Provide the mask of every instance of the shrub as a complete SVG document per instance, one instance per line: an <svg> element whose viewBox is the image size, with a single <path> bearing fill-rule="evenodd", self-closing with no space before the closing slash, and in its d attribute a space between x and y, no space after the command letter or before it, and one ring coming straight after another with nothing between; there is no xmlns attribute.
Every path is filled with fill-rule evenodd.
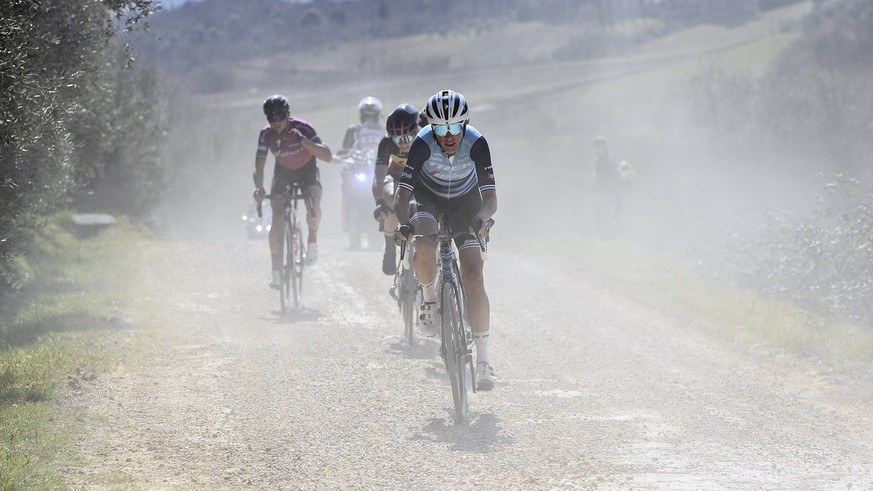
<svg viewBox="0 0 873 491"><path fill-rule="evenodd" d="M811 216L803 217L789 212L771 213L767 223L755 233L737 237L726 249L728 261L718 269L720 273L772 297L793 302L812 311L837 319L849 321L873 330L873 312L869 307L873 302L873 189L856 180L839 175L826 188L826 193L818 199L818 208Z"/></svg>

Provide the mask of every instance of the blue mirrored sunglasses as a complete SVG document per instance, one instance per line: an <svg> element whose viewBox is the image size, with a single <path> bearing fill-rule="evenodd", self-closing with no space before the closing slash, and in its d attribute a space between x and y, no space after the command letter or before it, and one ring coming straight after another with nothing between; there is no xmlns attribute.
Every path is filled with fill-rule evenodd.
<svg viewBox="0 0 873 491"><path fill-rule="evenodd" d="M460 135L463 129L463 123L453 123L455 124L441 125L432 125L433 131L435 135L442 137L446 136L449 132L453 135Z"/></svg>
<svg viewBox="0 0 873 491"><path fill-rule="evenodd" d="M267 118L269 122L278 122L283 120L287 117L283 114L274 114L272 115L271 115Z"/></svg>
<svg viewBox="0 0 873 491"><path fill-rule="evenodd" d="M415 139L416 135L417 134L411 134L407 135L398 137L391 137L392 141L396 144L405 144L410 143Z"/></svg>

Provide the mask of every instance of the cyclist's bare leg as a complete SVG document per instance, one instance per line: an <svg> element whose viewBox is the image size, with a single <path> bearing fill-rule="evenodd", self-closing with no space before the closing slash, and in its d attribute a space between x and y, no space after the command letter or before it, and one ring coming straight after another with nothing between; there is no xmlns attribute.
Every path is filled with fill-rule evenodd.
<svg viewBox="0 0 873 491"><path fill-rule="evenodd" d="M395 213L383 214L383 227L385 238L391 238L391 242L393 245L393 233L399 223ZM394 178L383 180L382 192L384 201L389 204L394 203L395 189ZM388 243L386 239L386 247L388 247Z"/></svg>
<svg viewBox="0 0 873 491"><path fill-rule="evenodd" d="M476 348L477 380L479 390L490 390L494 385L494 375L491 360L489 344L490 312L490 302L484 287L483 262L478 245L474 247L466 247L461 249L459 253L460 272L467 299L467 307L468 319L471 327Z"/></svg>
<svg viewBox="0 0 873 491"><path fill-rule="evenodd" d="M484 332L489 330L490 324L490 302L484 287L483 262L478 246L464 248L459 251L460 273L467 299L467 308L469 320L473 332Z"/></svg>
<svg viewBox="0 0 873 491"><path fill-rule="evenodd" d="M285 204L285 200L281 199L271 199L271 206L272 212L271 227L268 238L271 257L272 270L276 270L280 269L281 262L279 256L279 248L283 225Z"/></svg>
<svg viewBox="0 0 873 491"><path fill-rule="evenodd" d="M384 233L385 237L390 237L392 240L393 245L393 234L398 224L397 216L393 213L383 214L383 221Z"/></svg>
<svg viewBox="0 0 873 491"><path fill-rule="evenodd" d="M306 202L307 211L306 220L309 232L309 237L308 242L312 243L316 241L318 229L320 224L322 211L321 210L320 203L322 195L322 189L320 185L313 184L308 186L305 190L305 194L310 198L304 202Z"/></svg>
<svg viewBox="0 0 873 491"><path fill-rule="evenodd" d="M436 293L434 287L437 272L436 255L436 244L434 240L423 237L416 239L415 248L414 265L417 277L424 290L423 293L425 301L431 302L436 300ZM438 231L436 222L430 217L413 219L411 222L417 234L432 234Z"/></svg>

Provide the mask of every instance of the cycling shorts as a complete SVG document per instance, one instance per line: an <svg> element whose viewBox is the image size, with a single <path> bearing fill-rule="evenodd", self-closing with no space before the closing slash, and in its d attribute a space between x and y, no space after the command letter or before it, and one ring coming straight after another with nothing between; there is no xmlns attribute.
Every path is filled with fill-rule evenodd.
<svg viewBox="0 0 873 491"><path fill-rule="evenodd" d="M410 201L410 208L415 210L411 215L411 221L424 219L431 220L436 223L441 212L446 211L449 216L449 226L452 231L459 231L468 229L473 219L480 210L482 202L481 194L477 188L458 198L448 199L437 196L422 187L416 188ZM471 234L463 234L454 239L458 250L470 247L479 247L479 241Z"/></svg>
<svg viewBox="0 0 873 491"><path fill-rule="evenodd" d="M315 185L321 187L319 170L314 160L298 169L291 169L278 165L275 166L271 185L270 194L282 194L290 183L298 183L304 191L310 186Z"/></svg>

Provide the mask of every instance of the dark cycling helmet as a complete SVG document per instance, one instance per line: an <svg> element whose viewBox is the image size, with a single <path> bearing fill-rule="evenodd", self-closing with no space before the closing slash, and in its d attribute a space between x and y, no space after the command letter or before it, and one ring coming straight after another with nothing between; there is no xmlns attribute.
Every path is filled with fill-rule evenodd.
<svg viewBox="0 0 873 491"><path fill-rule="evenodd" d="M469 119L469 110L467 102L464 96L460 93L447 89L439 92L430 97L425 108L425 115L429 124L444 125L458 123L466 123Z"/></svg>
<svg viewBox="0 0 873 491"><path fill-rule="evenodd" d="M386 121L386 129L389 137L398 137L407 135L418 131L419 110L407 102L398 106L391 112Z"/></svg>
<svg viewBox="0 0 873 491"><path fill-rule="evenodd" d="M268 119L272 116L281 115L287 118L290 116L290 106L288 101L283 95L273 95L266 99L263 105L264 112Z"/></svg>
<svg viewBox="0 0 873 491"><path fill-rule="evenodd" d="M378 121L381 115L383 108L382 102L378 99L369 95L359 102L358 107L361 122L365 122L368 120Z"/></svg>

